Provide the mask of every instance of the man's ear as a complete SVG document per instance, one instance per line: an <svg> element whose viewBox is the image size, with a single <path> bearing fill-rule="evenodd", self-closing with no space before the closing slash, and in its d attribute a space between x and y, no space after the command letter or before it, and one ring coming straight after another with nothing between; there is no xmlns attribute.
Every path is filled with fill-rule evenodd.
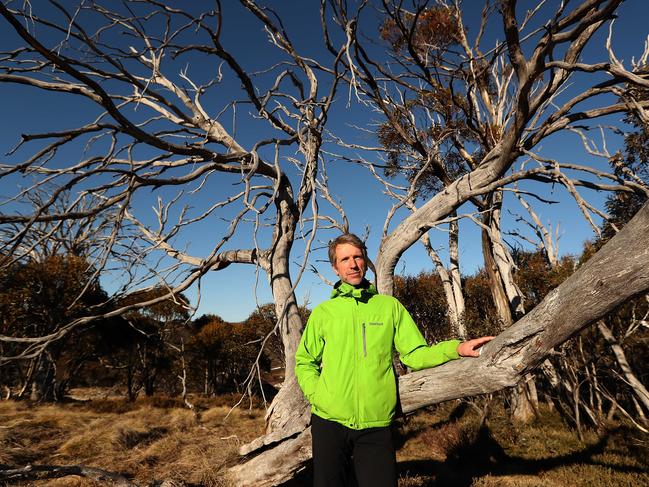
<svg viewBox="0 0 649 487"><path fill-rule="evenodd" d="M332 264L332 269L337 276L340 277L340 275L335 265L336 264Z"/></svg>

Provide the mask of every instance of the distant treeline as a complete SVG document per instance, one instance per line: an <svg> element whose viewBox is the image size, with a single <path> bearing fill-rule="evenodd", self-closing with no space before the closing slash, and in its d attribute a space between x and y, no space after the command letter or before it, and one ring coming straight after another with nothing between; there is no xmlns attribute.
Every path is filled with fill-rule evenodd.
<svg viewBox="0 0 649 487"><path fill-rule="evenodd" d="M188 300L182 295L159 300L168 290L156 287L113 301L101 287L86 259L73 254L56 254L37 259L13 262L0 276L0 333L6 336L28 338L57 335L48 346L17 358L11 342L0 342L0 386L5 397L59 400L73 387L108 387L132 401L139 395L200 393L210 395L234 392L271 393L284 377L283 347L275 329L277 318L273 304L262 305L241 323L228 323L215 315L204 315L196 319L190 318ZM649 303L646 295L625 304L560 347L533 378L531 405L543 400L556 406L572 422L579 426L584 419L596 426L618 412L642 425L645 389L649 376L649 365L645 359L649 350ZM587 243L581 256L566 256L552 264L542 250L532 252L514 248L515 280L524 297L523 307L528 312L602 246L614 232L613 225L623 226L644 200L609 200L609 211L618 218L605 226L600 239ZM423 272L415 276L396 277L396 296L408 309L430 343L454 336L441 279L436 272ZM490 281L484 269L462 279L466 310L461 318L469 336L497 334L504 329L493 304ZM99 319L65 330L65 324L94 313L105 316L110 309L122 309L141 302L153 302L149 306L135 307L116 317ZM310 310L301 308L301 317L305 323Z"/></svg>
<svg viewBox="0 0 649 487"><path fill-rule="evenodd" d="M259 392L259 384L266 384L268 392L282 380L284 362L282 346L274 329L276 318L274 304L264 304L241 323L227 323L215 315L205 315L190 321L187 300L182 295L109 319L104 319L73 330L63 338L55 342L39 357L5 363L1 368L0 385L15 398L62 400L69 388L86 386L111 387L132 401L139 395L151 395L157 392L173 395L186 391L208 395L244 391L249 383L254 391ZM41 336L58 330L59 323L71 322L78 313L108 300L100 285L81 291L89 265L80 257L55 255L38 262L16 263L12 272L1 276L0 306L2 334L17 336ZM540 398L556 405L575 421L576 402L588 409L585 417L597 422L619 406L632 414L637 403L633 392L622 375L619 359L598 327L591 327L562 346L549 361L559 381L540 373L536 377L536 388ZM430 343L452 337L441 280L437 273L423 272L415 276L399 276L396 281L396 295L409 310ZM524 293L526 309L531 309L593 253L601 243L588 243L581 257L567 256L551 267L542 252L514 251L517 284ZM649 349L649 330L645 322L649 308L645 296L624 305L603 320L626 357L630 368L643 384L648 382L649 366L645 358ZM470 336L496 334L503 328L497 319L485 270L464 278L466 312L463 318ZM129 298L136 303L165 294L164 289L153 289ZM11 356L11 345L3 344L2 356ZM122 301L113 305L121 307L129 303ZM305 321L310 311L302 309Z"/></svg>
<svg viewBox="0 0 649 487"><path fill-rule="evenodd" d="M270 304L259 307L242 323L228 323L215 315L204 315L194 320L190 319L188 301L183 295L147 306L134 309L114 318L91 321L86 326L78 326L48 346L43 354L5 362L0 368L0 385L7 396L40 400L61 400L70 388L91 386L110 387L132 400L141 394L149 396L155 393L178 394L183 390L211 395L241 391L253 366L257 362L264 381L274 384L281 381L283 370L282 348L274 330L276 320L274 306ZM105 314L108 307L121 308L130 304L152 300L167 293L167 289L155 288L131 295L125 300L112 303L95 279L94 285L83 289L88 273L92 271L85 259L72 255L52 255L41 260L12 264L11 271L0 276L0 334L17 337L39 337L60 332L61 326L89 313L95 306L98 314ZM10 343L0 343L0 356L12 358L14 351ZM280 372L279 377L270 375L271 366ZM254 389L260 381L254 380L250 383Z"/></svg>

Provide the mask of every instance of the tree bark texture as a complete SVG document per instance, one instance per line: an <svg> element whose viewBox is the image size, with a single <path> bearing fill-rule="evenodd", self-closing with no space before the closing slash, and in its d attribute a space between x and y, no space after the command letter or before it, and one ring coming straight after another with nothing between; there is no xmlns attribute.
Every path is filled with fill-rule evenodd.
<svg viewBox="0 0 649 487"><path fill-rule="evenodd" d="M276 486L286 482L292 478L299 472L305 468L312 455L311 446L311 429L308 427L294 437L291 437L280 443L271 450L267 450L244 463L231 468L229 473L233 485L254 487L271 486Z"/></svg>
<svg viewBox="0 0 649 487"><path fill-rule="evenodd" d="M623 349L622 347L615 338L611 330L606 325L603 320L599 320L597 325L598 329L609 345L614 354L628 385L633 389L638 398L642 403L645 409L649 412L649 392L635 374L629 364Z"/></svg>
<svg viewBox="0 0 649 487"><path fill-rule="evenodd" d="M412 373L400 378L400 394L404 412L411 412L419 408L444 401L468 396L492 392L508 387L513 387L523 375L540 364L552 349L624 302L649 289L649 247L645 244L649 234L649 205L645 205L624 229L604 246L585 264L563 283L548 294L542 302L516 323L486 345L481 357L474 359L461 359L430 370Z"/></svg>
<svg viewBox="0 0 649 487"><path fill-rule="evenodd" d="M481 357L460 359L432 369L416 372L400 377L399 390L402 410L406 413L444 401L498 391L516 385L524 375L539 365L554 348L625 301L649 290L649 248L646 244L649 233L649 205L645 205L631 221L587 262L562 284L547 295L545 299L525 316L485 346ZM239 486L273 486L285 482L302 469L311 456L310 429L308 428L230 470L234 481Z"/></svg>
<svg viewBox="0 0 649 487"><path fill-rule="evenodd" d="M514 281L513 274L514 265L513 260L502 240L500 225L502 201L502 191L497 191L489 196L490 204L490 210L483 215L482 245L485 267L490 283L490 289L502 330L510 327L517 319L524 315L523 295ZM531 419L538 404L532 404L532 393L530 386L534 380L531 375L527 375L516 387L511 389L509 396L511 417L516 421L524 423Z"/></svg>
<svg viewBox="0 0 649 487"><path fill-rule="evenodd" d="M450 265L448 270L431 244L429 234L425 233L421 238L422 243L433 263L440 278L445 295L448 311L448 317L453 335L459 338L466 338L466 327L464 322L465 304L459 266L459 227L458 222L455 220L449 223L449 247ZM455 212L451 216L456 217Z"/></svg>

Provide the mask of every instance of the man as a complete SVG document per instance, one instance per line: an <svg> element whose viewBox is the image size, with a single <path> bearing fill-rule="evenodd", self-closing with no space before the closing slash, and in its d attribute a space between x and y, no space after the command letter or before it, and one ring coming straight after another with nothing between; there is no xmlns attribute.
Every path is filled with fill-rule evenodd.
<svg viewBox="0 0 649 487"><path fill-rule="evenodd" d="M390 426L394 417L397 399L396 379L392 364L392 350L394 345L404 364L415 370L432 367L463 356L477 358L481 346L494 337L485 337L467 341L451 340L428 346L410 315L399 301L391 296L379 295L374 287L365 278L367 258L365 245L355 234L343 234L329 244L329 259L340 280L334 287L332 298L316 307L310 316L296 354L296 375L301 388L312 406L312 422L314 485L332 487L349 485L348 473L352 465L359 487L397 486L396 457Z"/></svg>

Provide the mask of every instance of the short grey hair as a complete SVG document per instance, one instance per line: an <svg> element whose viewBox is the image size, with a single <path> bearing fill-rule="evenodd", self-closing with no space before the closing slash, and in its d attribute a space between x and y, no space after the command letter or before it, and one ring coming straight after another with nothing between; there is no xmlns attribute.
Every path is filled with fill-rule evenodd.
<svg viewBox="0 0 649 487"><path fill-rule="evenodd" d="M336 247L341 244L349 244L361 250L363 257L366 262L368 261L367 250L364 242L356 235L352 233L345 233L330 241L328 247L328 255L331 265L335 265L336 261Z"/></svg>

